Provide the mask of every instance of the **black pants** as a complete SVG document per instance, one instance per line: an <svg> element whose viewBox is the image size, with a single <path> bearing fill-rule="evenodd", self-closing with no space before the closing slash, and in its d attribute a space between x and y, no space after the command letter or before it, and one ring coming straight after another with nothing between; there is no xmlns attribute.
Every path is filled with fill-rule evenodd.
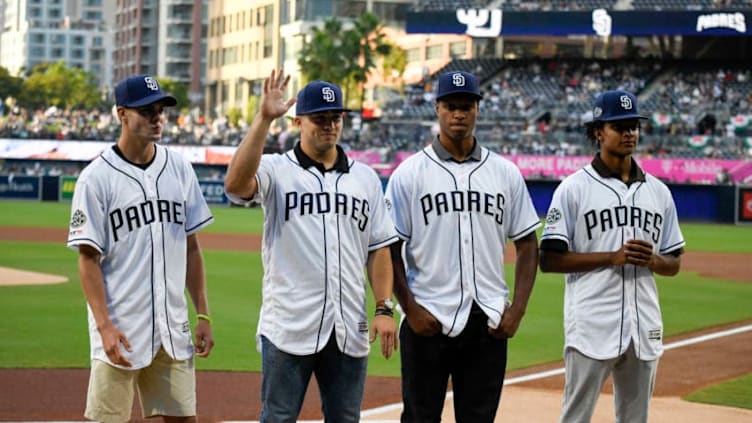
<svg viewBox="0 0 752 423"><path fill-rule="evenodd" d="M465 328L455 339L442 334L429 337L424 337L416 335L405 321L400 327L400 345L402 368L402 386L404 410L400 420L404 423L427 423L440 422L445 399L448 380L451 374L454 399L455 419L457 423L490 423L494 420L501 396L507 360L507 339L493 339L487 332L487 317L475 307Z"/></svg>

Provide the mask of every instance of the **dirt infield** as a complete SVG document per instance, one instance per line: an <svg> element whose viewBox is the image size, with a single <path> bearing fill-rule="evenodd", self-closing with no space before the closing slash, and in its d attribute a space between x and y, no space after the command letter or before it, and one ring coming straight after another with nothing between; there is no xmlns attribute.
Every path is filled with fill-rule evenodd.
<svg viewBox="0 0 752 423"><path fill-rule="evenodd" d="M735 335L667 351L661 359L651 417L652 422L695 421L721 421L732 423L752 421L752 411L685 403L675 398L700 388L752 372L752 330ZM88 375L86 369L0 369L0 420L81 420ZM203 372L197 372L199 415L202 421L239 420L257 420L259 416L259 398L260 374L250 372ZM499 420L525 422L556 421L564 376L554 376L505 388ZM689 252L683 258L682 271L743 282L750 282L752 263L747 255ZM368 409L401 402L399 378L369 377L363 407ZM259 236L201 233L200 244L206 249L237 250L259 250L260 240ZM0 240L65 242L67 231L56 229L0 227ZM321 419L320 407L315 386L307 394L301 419ZM612 421L612 406L605 394L600 401L594 422ZM562 362L507 373L507 379L562 367ZM667 339L666 344L705 333L751 324L752 320ZM398 411L389 410L372 418L398 419ZM610 392L607 382L606 394Z"/></svg>

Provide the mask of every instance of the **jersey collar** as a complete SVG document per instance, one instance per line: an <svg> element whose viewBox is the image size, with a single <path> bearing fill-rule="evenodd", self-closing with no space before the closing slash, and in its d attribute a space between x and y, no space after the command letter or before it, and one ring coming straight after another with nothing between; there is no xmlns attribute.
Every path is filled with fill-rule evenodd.
<svg viewBox="0 0 752 423"><path fill-rule="evenodd" d="M305 154L302 149L299 142L297 142L294 148L294 153L299 163L303 168L307 169L311 167L314 167L319 170L322 174L331 171L338 171L341 173L349 173L349 166L347 157L343 149L338 145L335 146L337 151L337 158L332 168L326 169L323 164L314 160Z"/></svg>
<svg viewBox="0 0 752 423"><path fill-rule="evenodd" d="M598 153L597 153L591 163L592 166L600 176L607 178L612 177L621 180L621 176L618 172L614 172L610 169L607 166ZM626 184L630 185L635 182L645 182L646 178L643 170L639 166L633 158L631 161L631 167L629 173L629 178Z"/></svg>
<svg viewBox="0 0 752 423"><path fill-rule="evenodd" d="M112 147L114 151L121 159L127 163L139 168L145 170L154 162L157 156L157 151L156 144L153 144L153 149L154 147L155 152L152 158L149 162L141 164L132 162L126 158L122 151L118 146L116 142Z"/></svg>
<svg viewBox="0 0 752 423"><path fill-rule="evenodd" d="M432 143L432 147L439 158L443 161L454 161L458 163L469 161L481 161L482 157L481 147L474 136L473 139L474 144L471 153L462 161L458 161L454 158L452 156L440 142L438 135L434 139Z"/></svg>

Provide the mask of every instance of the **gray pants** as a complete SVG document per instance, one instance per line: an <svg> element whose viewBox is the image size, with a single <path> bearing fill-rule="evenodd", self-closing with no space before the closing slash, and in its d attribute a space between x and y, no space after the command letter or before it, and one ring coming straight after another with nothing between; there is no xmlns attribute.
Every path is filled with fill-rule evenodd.
<svg viewBox="0 0 752 423"><path fill-rule="evenodd" d="M624 354L616 358L605 360L595 360L570 347L565 353L566 379L560 423L589 423L602 387L609 375L613 376L616 423L647 423L649 403L653 391L658 360L642 361L636 357L633 343Z"/></svg>

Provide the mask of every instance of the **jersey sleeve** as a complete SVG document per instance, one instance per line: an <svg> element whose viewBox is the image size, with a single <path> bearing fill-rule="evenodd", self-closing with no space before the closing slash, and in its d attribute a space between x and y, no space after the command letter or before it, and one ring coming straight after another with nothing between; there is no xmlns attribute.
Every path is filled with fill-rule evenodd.
<svg viewBox="0 0 752 423"><path fill-rule="evenodd" d="M565 179L556 189L552 197L551 203L547 212L543 232L541 238L541 248L546 249L545 245L551 242L559 241L565 243L568 247L570 246L571 232L576 219L575 213L570 204L571 194L570 185Z"/></svg>
<svg viewBox="0 0 752 423"><path fill-rule="evenodd" d="M76 183L71 204L71 214L67 244L69 248L77 250L79 245L89 245L96 249L100 254L106 254L107 248L107 228L108 224L105 212L106 208L103 189L97 182L97 176L90 170L82 172Z"/></svg>
<svg viewBox="0 0 752 423"><path fill-rule="evenodd" d="M664 214L666 221L663 227L665 232L663 237L661 239L661 244L658 249L659 254L668 254L676 251L685 246L685 241L679 225L677 212L670 189L664 186L666 193L666 205Z"/></svg>
<svg viewBox="0 0 752 423"><path fill-rule="evenodd" d="M250 198L243 198L234 194L226 192L228 199L233 203L245 206L255 202L260 202L267 197L272 187L274 166L269 163L271 162L276 155L264 154L261 158L255 177L257 181L258 190L254 196Z"/></svg>
<svg viewBox="0 0 752 423"><path fill-rule="evenodd" d="M402 239L406 241L410 239L412 234L412 229L410 199L410 188L408 184L411 178L407 177L407 171L403 164L402 166L396 169L389 179L386 189L385 198L386 205L398 236Z"/></svg>
<svg viewBox="0 0 752 423"><path fill-rule="evenodd" d="M523 238L540 226L540 219L538 216L526 185L524 179L517 167L513 167L511 173L514 184L511 192L513 197L511 203L513 207L511 211L511 218L509 230L507 231L509 239L514 241Z"/></svg>
<svg viewBox="0 0 752 423"><path fill-rule="evenodd" d="M204 197L194 170L190 164L186 162L184 171L186 172L188 184L186 196L186 203L187 213L185 225L186 234L190 235L198 231L213 222L213 217L210 209Z"/></svg>
<svg viewBox="0 0 752 423"><path fill-rule="evenodd" d="M398 240L397 234L388 212L382 187L381 182L376 174L372 169L368 168L370 174L371 198L370 200L372 209L371 214L373 221L370 226L371 230L368 250L371 251L390 245Z"/></svg>

